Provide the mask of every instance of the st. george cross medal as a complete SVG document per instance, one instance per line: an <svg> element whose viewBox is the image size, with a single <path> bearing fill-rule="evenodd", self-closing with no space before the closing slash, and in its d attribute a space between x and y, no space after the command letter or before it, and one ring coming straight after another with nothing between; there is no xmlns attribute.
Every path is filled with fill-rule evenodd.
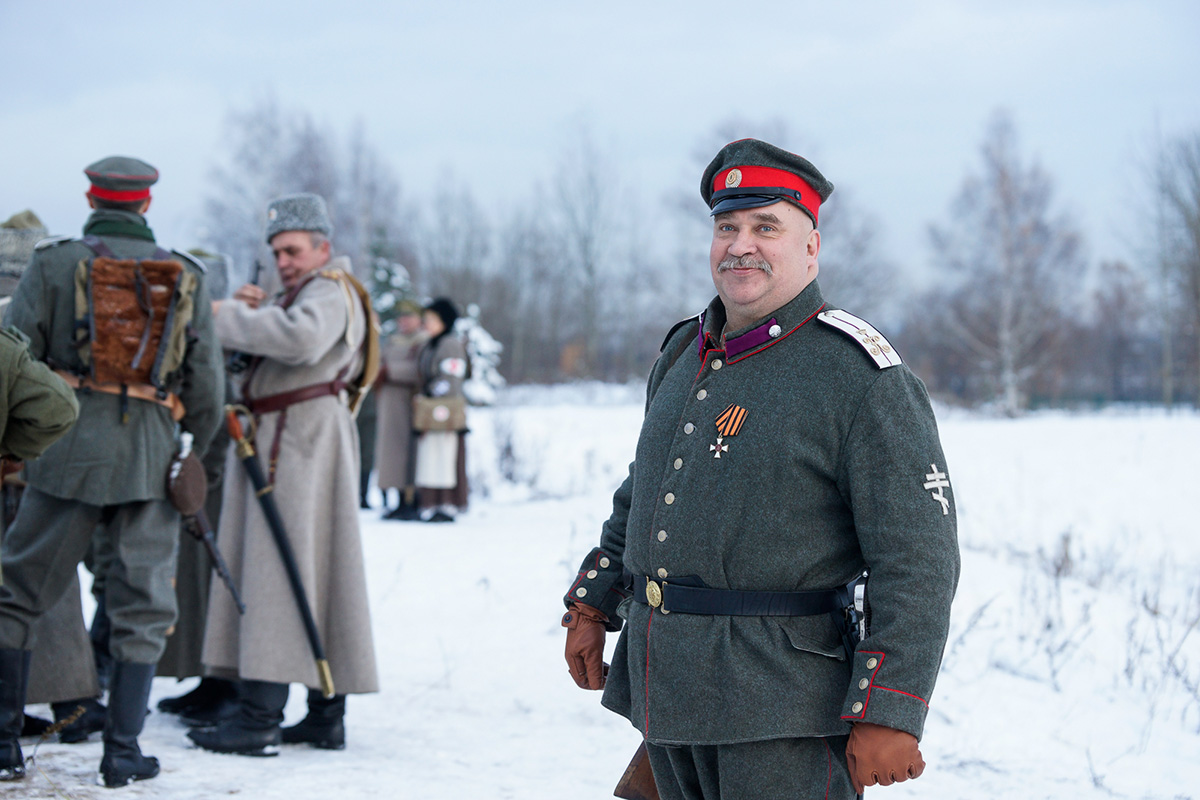
<svg viewBox="0 0 1200 800"><path fill-rule="evenodd" d="M722 458L722 453L729 452L729 445L724 443L725 438L736 436L740 430L747 415L746 409L735 404L731 404L716 419L717 434L716 443L709 446L716 459Z"/></svg>

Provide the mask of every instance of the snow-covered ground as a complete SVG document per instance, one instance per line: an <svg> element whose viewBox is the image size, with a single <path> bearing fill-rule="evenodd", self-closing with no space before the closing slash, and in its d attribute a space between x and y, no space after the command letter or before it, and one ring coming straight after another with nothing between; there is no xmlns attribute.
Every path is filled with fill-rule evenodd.
<svg viewBox="0 0 1200 800"><path fill-rule="evenodd" d="M929 767L919 781L867 791L874 798L1200 798L1200 528L1192 508L1200 474L1200 415L1128 411L1089 415L1041 414L1013 421L947 411L939 417L959 511L963 566L950 641L922 747ZM642 409L638 388L590 385L545 391L518 388L504 392L497 407L472 411L471 464L474 505L455 525L381 522L377 510L362 514L383 692L349 699L347 750L338 753L288 746L276 759L219 756L192 748L175 718L155 712L148 720L141 746L164 764L159 778L118 791L129 797L360 798L575 800L607 798L640 739L636 731L570 682L562 657L561 595L609 511L609 498L631 459ZM0 787L3 797L113 797L93 782L102 747L95 735L84 745L43 744L27 781ZM191 687L159 678L151 702ZM289 722L303 715L303 693L296 690L288 707Z"/></svg>

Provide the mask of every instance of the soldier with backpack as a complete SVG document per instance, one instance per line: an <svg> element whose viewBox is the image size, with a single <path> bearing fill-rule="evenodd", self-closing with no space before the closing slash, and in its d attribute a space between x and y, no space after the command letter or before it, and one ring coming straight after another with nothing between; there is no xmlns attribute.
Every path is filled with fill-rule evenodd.
<svg viewBox="0 0 1200 800"><path fill-rule="evenodd" d="M3 543L4 584L0 589L0 780L20 779L25 771L18 738L32 646L31 624L66 592L99 524L114 550L105 590L113 667L100 773L110 788L156 776L158 759L141 754L138 744L155 667L177 613L173 581L180 517L167 496L167 478L182 430L190 432L199 451L207 445L220 422L223 376L202 265L185 254L160 248L143 215L150 206L150 188L158 179L157 169L135 158L113 156L87 166L89 215L81 238L56 237L39 243L14 295L6 320L30 338L29 353L55 370L74 389L80 408L77 425L26 468L27 486L19 512Z"/></svg>

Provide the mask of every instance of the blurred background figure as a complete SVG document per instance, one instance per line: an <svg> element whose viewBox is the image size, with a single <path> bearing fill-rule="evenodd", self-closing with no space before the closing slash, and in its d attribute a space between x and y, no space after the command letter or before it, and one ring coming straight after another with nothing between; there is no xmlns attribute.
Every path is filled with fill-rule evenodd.
<svg viewBox="0 0 1200 800"><path fill-rule="evenodd" d="M421 433L417 444L415 483L417 488L420 520L430 522L452 522L468 504L465 437L466 433L464 383L469 374L469 364L464 343L453 331L459 315L454 303L446 298L437 298L424 308L422 322L429 339L420 351L418 362L421 396L443 402L433 407L430 420L417 413L415 427Z"/></svg>
<svg viewBox="0 0 1200 800"><path fill-rule="evenodd" d="M58 737L62 743L80 743L104 727L105 708L100 701L101 690L84 621L79 580L76 575L73 586L35 624L37 645L33 648L25 702L29 705L50 703L55 723L60 723ZM49 235L47 230L34 211L24 210L0 224L0 315L5 310L38 241ZM0 540L16 515L25 484L22 469L5 470L2 489L3 510L0 516ZM50 726L52 721L26 713L21 733L25 736L41 736ZM6 372L4 380L11 383L17 377ZM39 415L49 410L35 406ZM66 719L73 716L75 720L62 726ZM49 414L43 425L52 421L53 415Z"/></svg>
<svg viewBox="0 0 1200 800"><path fill-rule="evenodd" d="M361 399L355 419L359 440L360 471L359 476L359 507L364 510L371 508L369 499L370 477L375 468L378 412L377 392L374 388ZM375 384L377 388L380 384L382 374ZM386 506L386 495L384 502Z"/></svg>
<svg viewBox="0 0 1200 800"><path fill-rule="evenodd" d="M202 676L198 685L185 694L160 700L157 706L161 712L177 714L190 724L211 724L233 713L237 704L236 683L230 679L204 675L201 656L213 569L212 560L202 541L184 529L180 535L176 569L176 595L178 606L178 618L156 670L156 676L183 679ZM205 514L214 532L219 530L225 459L230 439L227 427L220 426L207 450L200 454L206 477L208 491L204 506ZM215 302L225 299L228 294L229 259L224 255L196 248L187 251L206 266L210 298ZM232 404L234 384L227 375L225 401ZM184 528L193 523L185 518Z"/></svg>
<svg viewBox="0 0 1200 800"><path fill-rule="evenodd" d="M415 438L413 434L413 399L420 387L418 356L430 336L422 325L422 307L411 298L398 302L397 330L385 341L382 351L382 369L378 386L378 425L374 459L378 469L377 482L383 495L385 509L389 504L389 490L397 490L396 505L383 515L386 520L415 520L418 514L414 481L415 467Z"/></svg>

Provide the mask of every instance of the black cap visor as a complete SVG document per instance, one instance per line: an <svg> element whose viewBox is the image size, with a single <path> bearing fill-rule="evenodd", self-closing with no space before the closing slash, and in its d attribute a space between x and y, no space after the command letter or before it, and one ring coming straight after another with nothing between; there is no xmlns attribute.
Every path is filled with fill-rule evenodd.
<svg viewBox="0 0 1200 800"><path fill-rule="evenodd" d="M812 218L813 214L797 197L798 193L790 189L782 188L777 190L768 189L765 193L753 194L739 194L734 190L724 190L714 193L710 216L714 216L720 213L744 209L757 208L774 204L783 200L791 202Z"/></svg>

